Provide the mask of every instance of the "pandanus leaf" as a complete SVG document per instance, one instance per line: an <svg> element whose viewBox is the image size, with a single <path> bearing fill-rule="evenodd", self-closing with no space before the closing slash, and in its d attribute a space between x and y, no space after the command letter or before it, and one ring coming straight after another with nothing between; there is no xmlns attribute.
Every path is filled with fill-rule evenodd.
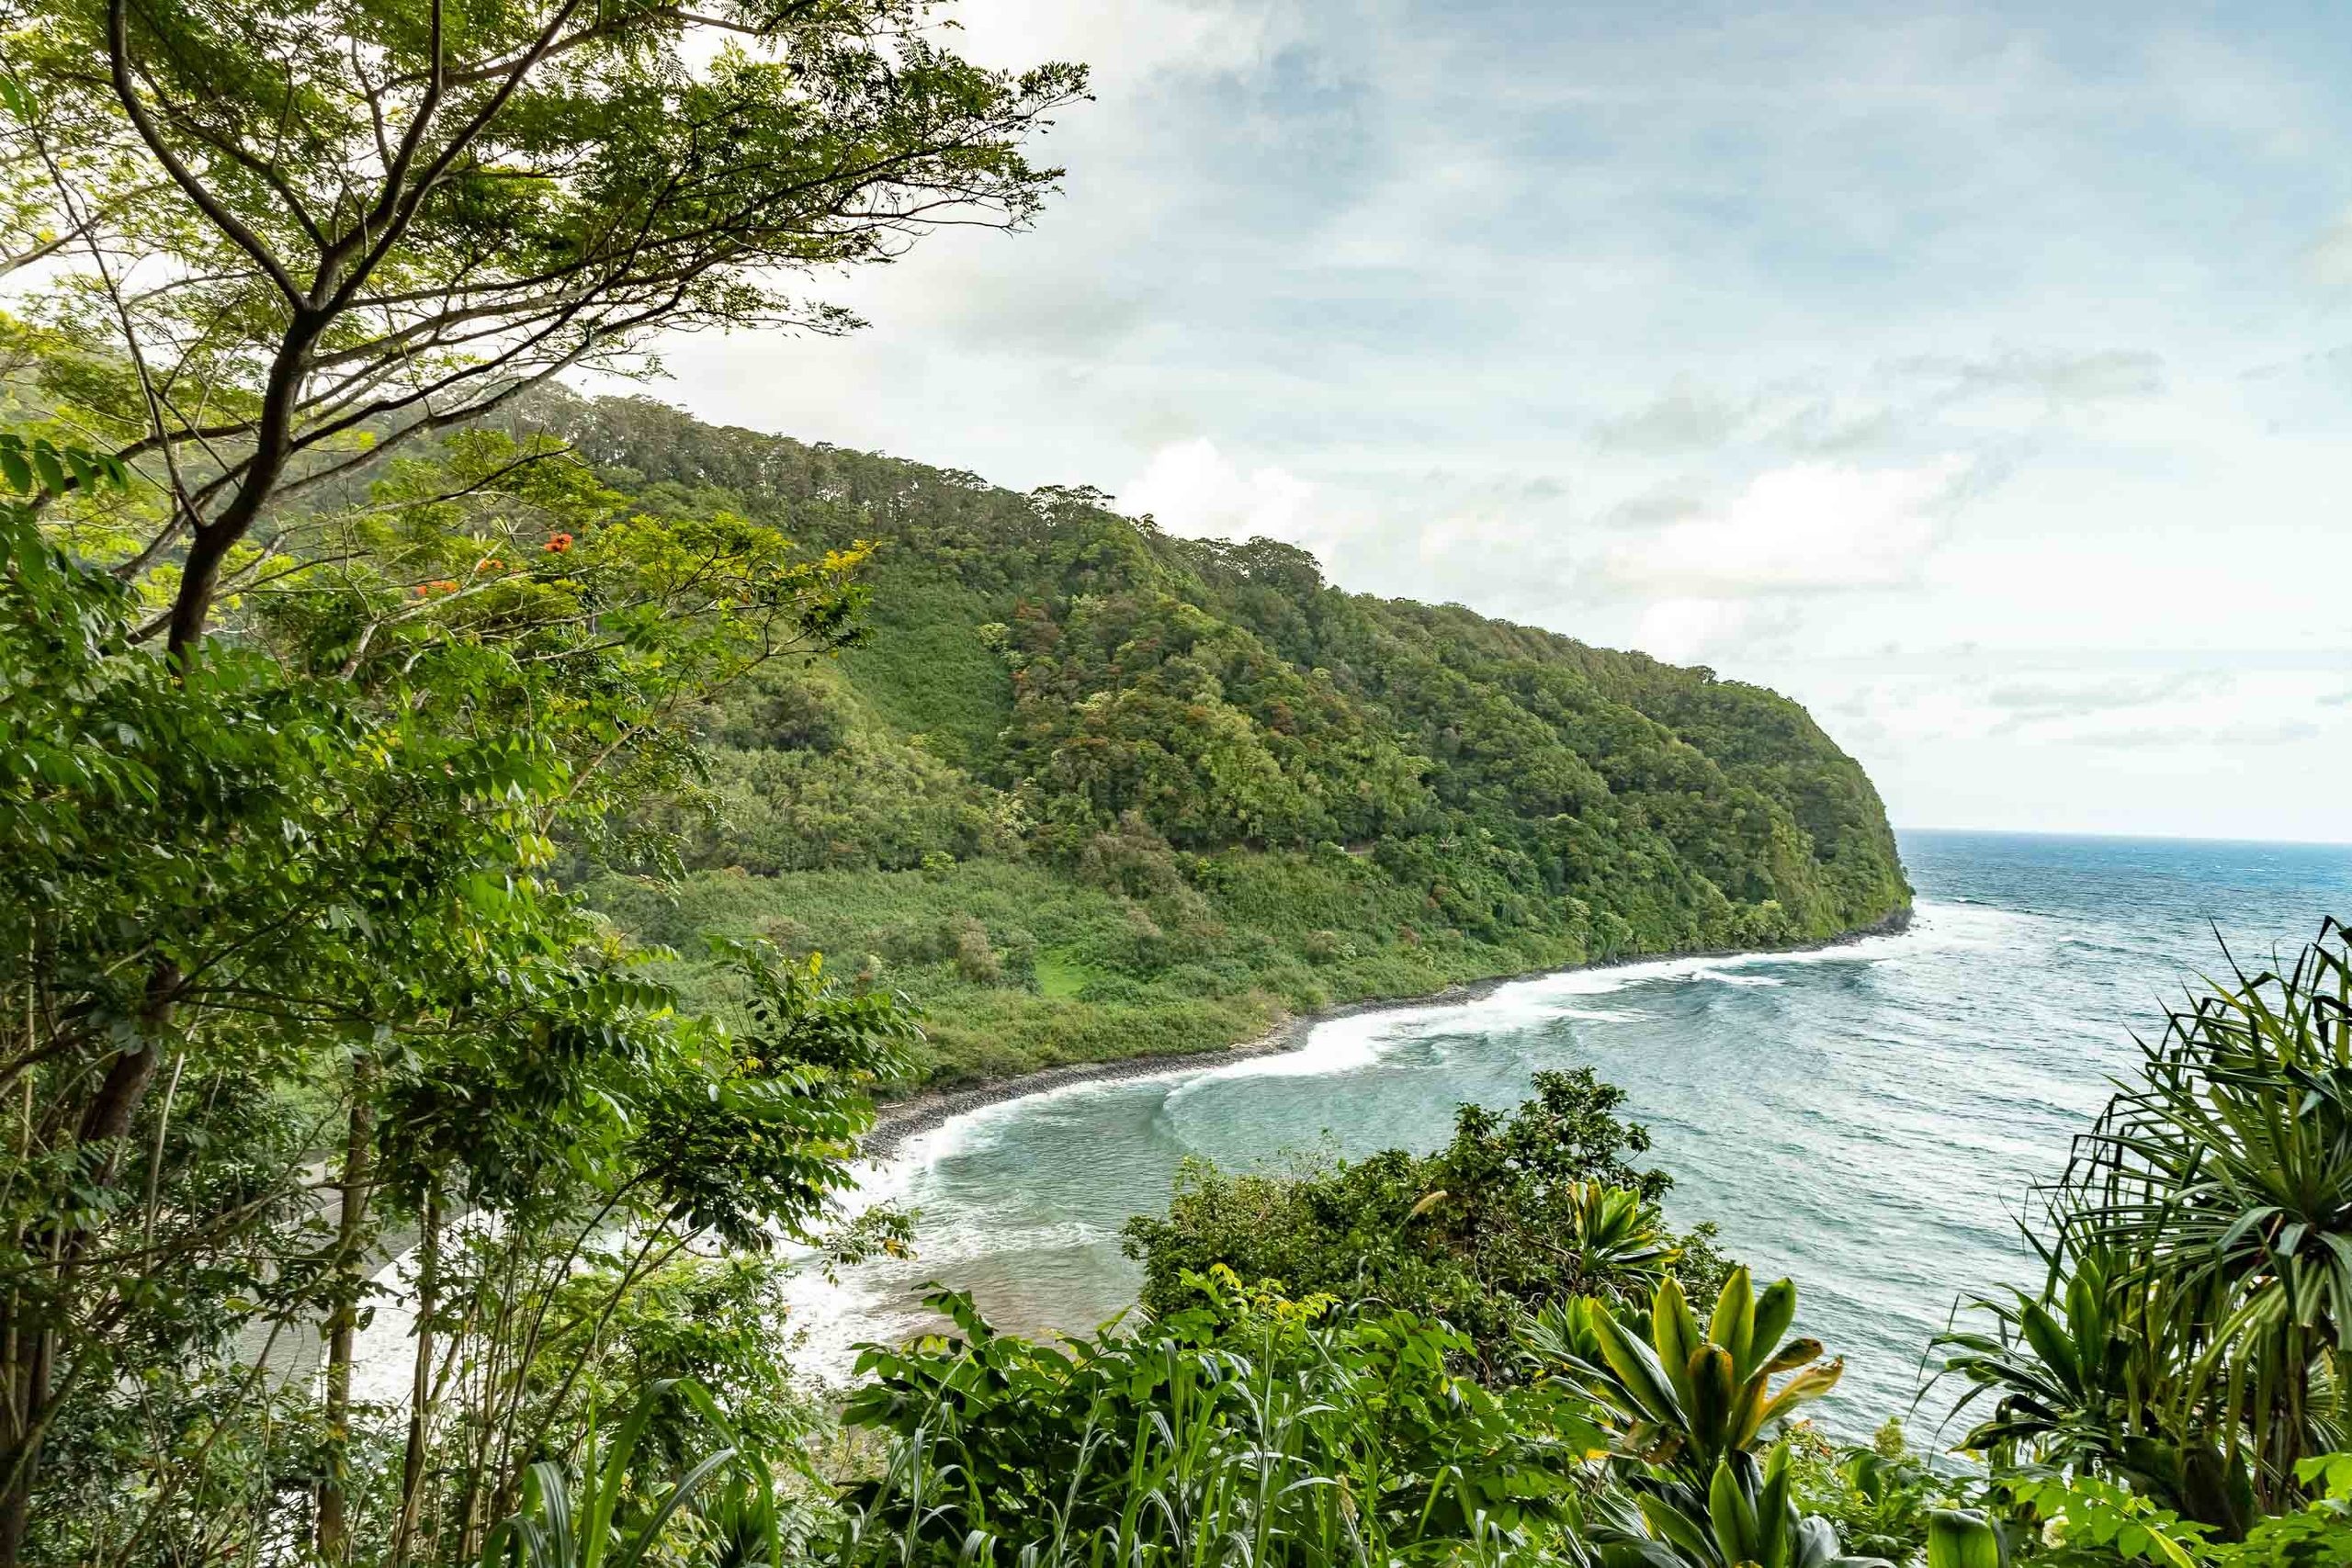
<svg viewBox="0 0 2352 1568"><path fill-rule="evenodd" d="M2083 1386L2082 1370L2074 1340L2067 1331L2039 1302L2027 1302L2019 1315L2020 1328L2038 1357L2060 1384L2070 1391L2080 1391Z"/></svg>
<svg viewBox="0 0 2352 1568"><path fill-rule="evenodd" d="M1709 1327L1709 1337L1730 1354L1737 1375L1744 1375L1751 1352L1756 1326L1756 1305L1748 1271L1744 1266L1735 1269L1720 1292Z"/></svg>
<svg viewBox="0 0 2352 1568"><path fill-rule="evenodd" d="M2064 1296L2068 1328L2078 1357L2086 1359L2081 1371L2087 1380L2095 1369L2088 1362L2095 1358L2103 1372L2111 1337L2104 1270L2085 1268L2069 1283Z"/></svg>

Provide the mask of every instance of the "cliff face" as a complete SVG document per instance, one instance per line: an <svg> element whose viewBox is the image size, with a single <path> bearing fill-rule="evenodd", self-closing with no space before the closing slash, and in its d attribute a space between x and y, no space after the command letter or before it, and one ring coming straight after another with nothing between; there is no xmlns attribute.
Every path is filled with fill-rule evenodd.
<svg viewBox="0 0 2352 1568"><path fill-rule="evenodd" d="M874 641L832 667L769 671L713 716L724 825L697 830L690 864L763 876L773 907L808 902L794 876L919 871L944 889L994 866L1117 901L1128 924L1159 931L1123 960L1024 928L899 939L899 972L946 965L974 983L1009 951L1032 996L1051 997L1057 974L1108 1002L1191 964L1182 994L1207 1002L1259 992L1293 958L1319 984L1272 991L1289 1003L1411 989L1409 980L1649 953L1815 941L1881 922L1910 899L1881 802L1863 772L1794 703L1760 688L1447 607L1351 595L1328 585L1312 558L1282 543L1178 540L1076 491L1008 492L965 473L701 423L656 403L545 401L532 411L644 504L720 502L778 522L811 547L876 540ZM787 935L891 944L818 913L791 916ZM986 927L981 889L967 886L960 916ZM1348 972L1409 959L1385 979Z"/></svg>

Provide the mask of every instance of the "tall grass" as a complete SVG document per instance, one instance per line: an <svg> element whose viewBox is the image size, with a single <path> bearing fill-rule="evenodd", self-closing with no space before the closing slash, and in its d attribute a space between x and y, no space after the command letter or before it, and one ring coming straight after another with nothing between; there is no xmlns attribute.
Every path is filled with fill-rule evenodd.
<svg viewBox="0 0 2352 1568"><path fill-rule="evenodd" d="M1544 1416L1544 1400L1531 1393L1498 1395L1446 1371L1460 1337L1441 1325L1395 1313L1329 1321L1327 1302L1295 1303L1242 1290L1229 1273L1205 1281L1207 1305L1136 1332L1109 1331L1055 1348L995 1336L961 1296L937 1297L961 1332L866 1359L876 1379L857 1395L849 1418L897 1433L884 1472L853 1495L840 1550L842 1562L899 1568L951 1562L1054 1565L1298 1565L1573 1560L1578 1451Z"/></svg>

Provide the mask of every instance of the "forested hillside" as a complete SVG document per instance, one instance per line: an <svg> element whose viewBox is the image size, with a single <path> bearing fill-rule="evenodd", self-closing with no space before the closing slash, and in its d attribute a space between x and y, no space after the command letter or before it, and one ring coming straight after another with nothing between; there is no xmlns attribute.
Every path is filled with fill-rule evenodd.
<svg viewBox="0 0 2352 1568"><path fill-rule="evenodd" d="M1763 689L1444 607L1352 595L1328 585L1313 558L1283 543L1180 540L1078 491L1006 491L972 475L699 423L649 400L537 402L524 422L558 433L635 505L686 515L741 512L817 548L870 541L871 640L829 661L767 664L710 708L708 794L677 817L690 873L682 887L606 874L593 895L631 931L693 953L706 932L763 936L906 990L929 1008L930 1071L945 1077L1227 1043L1294 1011L1364 997L1417 994L1461 979L1651 953L1819 941L1890 918L1909 897L1880 801L1864 773L1795 704Z"/></svg>

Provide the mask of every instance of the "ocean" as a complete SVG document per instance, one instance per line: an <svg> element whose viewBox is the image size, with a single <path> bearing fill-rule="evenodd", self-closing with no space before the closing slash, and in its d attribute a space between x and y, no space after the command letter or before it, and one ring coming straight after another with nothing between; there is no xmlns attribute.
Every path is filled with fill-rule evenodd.
<svg viewBox="0 0 2352 1568"><path fill-rule="evenodd" d="M910 1139L864 1186L919 1212L916 1260L854 1269L835 1284L807 1275L794 1291L805 1369L838 1381L860 1340L899 1337L922 1321L916 1288L933 1278L969 1290L1001 1328L1085 1331L1131 1304L1140 1271L1119 1253L1118 1229L1131 1213L1163 1211L1180 1161L1199 1155L1230 1167L1442 1143L1458 1103L1516 1104L1538 1068L1588 1065L1622 1088L1676 1183L1667 1208L1679 1227L1713 1221L1724 1248L1764 1280L1788 1275L1800 1286L1798 1326L1848 1359L1847 1376L1820 1419L1850 1438L1899 1413L1926 1436L1945 1415L1948 1389L1918 1404L1926 1348L1964 1294L2036 1276L2019 1225L2033 1186L2063 1169L2070 1144L2139 1058L2132 1034L2159 1035L2165 1004L2227 966L2216 932L2247 971L2300 949L2328 913L2352 918L2352 847L1906 831L1900 843L1918 899L1910 931L1810 953L1646 963L1512 982L1475 1001L1351 1015L1318 1024L1300 1051L1143 1078L1073 1085L984 1107Z"/></svg>

